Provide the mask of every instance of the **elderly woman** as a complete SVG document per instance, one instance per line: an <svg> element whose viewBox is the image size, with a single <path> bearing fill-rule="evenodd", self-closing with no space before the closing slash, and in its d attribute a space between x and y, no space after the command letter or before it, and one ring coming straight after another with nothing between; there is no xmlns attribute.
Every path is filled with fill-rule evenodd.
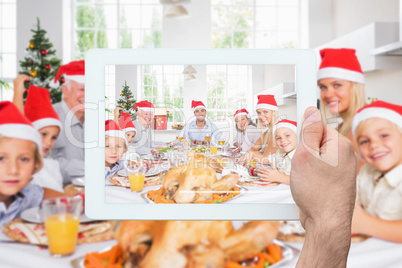
<svg viewBox="0 0 402 268"><path fill-rule="evenodd" d="M246 109L241 109L236 111L234 115L236 126L236 134L233 141L233 145L239 148L245 152L249 151L255 142L260 138L260 134L255 123L251 119L250 115Z"/></svg>

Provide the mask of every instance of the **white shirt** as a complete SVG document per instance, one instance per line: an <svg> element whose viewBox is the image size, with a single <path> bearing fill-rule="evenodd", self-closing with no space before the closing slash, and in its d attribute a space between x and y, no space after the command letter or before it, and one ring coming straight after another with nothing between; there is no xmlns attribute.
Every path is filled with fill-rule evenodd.
<svg viewBox="0 0 402 268"><path fill-rule="evenodd" d="M363 165L357 177L357 202L362 205L365 211L371 215L386 220L402 220L402 165L399 165L385 174L377 183L376 180L382 175L379 171L367 164Z"/></svg>
<svg viewBox="0 0 402 268"><path fill-rule="evenodd" d="M234 138L233 143L242 143L241 147L242 151L247 152L250 150L253 145L261 136L261 131L256 127L252 125L248 125L245 131L244 135L242 131L236 131L235 137Z"/></svg>
<svg viewBox="0 0 402 268"><path fill-rule="evenodd" d="M287 175L290 175L291 167L291 162L294 154L296 150L295 149L287 154L282 150L278 149L275 154L272 154L268 155L268 159L275 168L280 172Z"/></svg>
<svg viewBox="0 0 402 268"><path fill-rule="evenodd" d="M135 150L140 156L145 156L151 154L152 146L152 139L151 126L149 126L145 129L141 123L137 120L136 120L132 122L135 126L136 130L136 134L131 144L132 146Z"/></svg>
<svg viewBox="0 0 402 268"><path fill-rule="evenodd" d="M55 190L55 191L64 192L63 187L63 178L60 169L59 163L57 160L49 158L43 158L43 166L41 170L37 173L33 175L33 178L32 183L37 185Z"/></svg>

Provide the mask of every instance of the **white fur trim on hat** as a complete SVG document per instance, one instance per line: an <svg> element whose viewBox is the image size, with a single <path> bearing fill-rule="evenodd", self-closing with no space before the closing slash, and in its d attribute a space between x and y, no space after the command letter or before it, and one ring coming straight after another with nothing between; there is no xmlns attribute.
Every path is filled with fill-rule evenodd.
<svg viewBox="0 0 402 268"><path fill-rule="evenodd" d="M318 70L317 77L317 81L324 78L338 78L344 80L365 84L365 81L364 76L362 73L354 71L341 68L333 67L326 67L328 68L323 68Z"/></svg>
<svg viewBox="0 0 402 268"><path fill-rule="evenodd" d="M40 152L42 152L42 144L41 137L38 131L33 127L29 125L25 124L3 124L1 125L0 126L0 135L11 138L15 138L19 139L28 140L33 142L37 145Z"/></svg>
<svg viewBox="0 0 402 268"><path fill-rule="evenodd" d="M32 123L32 124L36 130L40 130L42 128L50 126L58 126L61 130L61 122L58 120L54 118L45 118L37 120L33 122Z"/></svg>
<svg viewBox="0 0 402 268"><path fill-rule="evenodd" d="M126 127L128 128L123 129L124 133L126 133L132 131L136 132L136 128L130 127Z"/></svg>
<svg viewBox="0 0 402 268"><path fill-rule="evenodd" d="M105 136L114 137L123 138L126 144L128 144L128 142L126 136L124 132L120 130L108 130L110 131L105 131Z"/></svg>
<svg viewBox="0 0 402 268"><path fill-rule="evenodd" d="M296 126L292 124L287 122L283 122L283 123L280 122L275 125L274 125L273 129L273 133L274 133L280 128L288 128L295 132L297 135L297 128Z"/></svg>
<svg viewBox="0 0 402 268"><path fill-rule="evenodd" d="M154 112L154 108L150 107L137 107L138 110L140 110L144 111L149 112L149 111Z"/></svg>
<svg viewBox="0 0 402 268"><path fill-rule="evenodd" d="M195 107L194 106L193 111L195 111L197 109L202 108L206 110L206 107L202 105L200 105Z"/></svg>
<svg viewBox="0 0 402 268"><path fill-rule="evenodd" d="M256 110L261 109L266 109L276 111L278 111L278 107L273 105L262 103L256 105Z"/></svg>
<svg viewBox="0 0 402 268"><path fill-rule="evenodd" d="M375 107L371 107L362 110L355 115L352 122L352 127L353 135L355 135L355 131L359 124L363 121L370 118L380 118L385 119L395 124L399 127L402 128L402 116L398 113L394 111L387 108Z"/></svg>
<svg viewBox="0 0 402 268"><path fill-rule="evenodd" d="M245 117L250 118L251 117L249 113L240 113L236 114L234 118L237 118L239 116L247 116Z"/></svg>
<svg viewBox="0 0 402 268"><path fill-rule="evenodd" d="M65 75L67 74L64 75L65 81L71 80L74 81L78 83L85 83L85 76L83 75Z"/></svg>

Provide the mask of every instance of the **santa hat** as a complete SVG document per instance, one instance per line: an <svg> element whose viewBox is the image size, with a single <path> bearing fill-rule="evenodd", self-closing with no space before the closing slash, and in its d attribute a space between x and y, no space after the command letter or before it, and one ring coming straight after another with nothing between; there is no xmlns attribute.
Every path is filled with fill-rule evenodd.
<svg viewBox="0 0 402 268"><path fill-rule="evenodd" d="M247 110L245 109L239 109L241 110L237 110L234 115L234 119L235 118L239 116L247 116L245 117L250 118L250 116Z"/></svg>
<svg viewBox="0 0 402 268"><path fill-rule="evenodd" d="M34 127L38 130L45 127L50 126L58 126L61 130L61 123L58 115L53 108L51 102L49 90L44 88L38 87L31 84L28 89L28 93L24 107L24 111L25 115L32 123Z"/></svg>
<svg viewBox="0 0 402 268"><path fill-rule="evenodd" d="M365 84L364 75L357 57L355 54L355 49L350 49L346 48L336 49L327 48L320 50L320 54L322 59L317 75L317 81L324 78L338 78L344 80Z"/></svg>
<svg viewBox="0 0 402 268"><path fill-rule="evenodd" d="M365 106L358 110L353 119L352 123L352 127L353 135L355 135L355 131L359 124L363 121L370 118L380 118L388 120L393 123L397 125L398 127L402 129L402 106L389 103L382 101L377 101Z"/></svg>
<svg viewBox="0 0 402 268"><path fill-rule="evenodd" d="M154 105L146 100L138 102L137 102L134 107L133 110L135 111L136 109L145 111L149 111L153 112L154 110Z"/></svg>
<svg viewBox="0 0 402 268"><path fill-rule="evenodd" d="M113 120L110 119L105 121L105 136L122 138L124 139L126 144L128 143L126 137L125 133L123 131L119 126L114 120Z"/></svg>
<svg viewBox="0 0 402 268"><path fill-rule="evenodd" d="M203 103L202 101L196 101L192 100L191 110L192 109L194 111L199 108L207 109L206 108L206 107Z"/></svg>
<svg viewBox="0 0 402 268"><path fill-rule="evenodd" d="M132 116L128 113L123 112L120 114L119 127L126 133L130 131L135 131L136 133L136 129L132 121L131 117Z"/></svg>
<svg viewBox="0 0 402 268"><path fill-rule="evenodd" d="M31 141L35 143L40 151L42 151L41 137L39 133L33 126L29 121L18 109L14 104L8 101L2 101L0 104L0 136L12 138L22 139Z"/></svg>
<svg viewBox="0 0 402 268"><path fill-rule="evenodd" d="M280 128L288 128L295 132L297 135L297 122L285 119L283 120L278 122L274 125L273 129L273 133L274 133Z"/></svg>
<svg viewBox="0 0 402 268"><path fill-rule="evenodd" d="M60 66L56 75L54 79L49 85L52 87L58 87L59 85L59 81L60 76L64 74L64 79L67 80L65 81L70 80L74 81L78 83L85 83L85 63L84 59L79 61L74 61L64 65Z"/></svg>
<svg viewBox="0 0 402 268"><path fill-rule="evenodd" d="M267 109L275 111L278 111L278 106L275 99L274 95L258 95L258 102L256 108L256 110L261 109Z"/></svg>

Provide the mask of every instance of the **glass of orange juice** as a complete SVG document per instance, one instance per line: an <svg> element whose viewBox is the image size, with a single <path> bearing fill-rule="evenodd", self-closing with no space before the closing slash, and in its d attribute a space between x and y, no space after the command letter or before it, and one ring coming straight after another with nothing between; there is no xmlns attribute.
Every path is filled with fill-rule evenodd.
<svg viewBox="0 0 402 268"><path fill-rule="evenodd" d="M139 192L143 190L144 185L145 173L146 169L145 165L135 165L133 166L129 166L128 165L127 170L129 174L130 187L132 192Z"/></svg>
<svg viewBox="0 0 402 268"><path fill-rule="evenodd" d="M77 242L79 225L79 220L82 209L83 199L78 196L68 198L57 198L44 200L42 203L42 214L45 224L46 233L48 240L49 251L52 256L59 257L71 255L75 250Z"/></svg>
<svg viewBox="0 0 402 268"><path fill-rule="evenodd" d="M218 148L218 147L215 143L211 143L210 150L211 150L211 154L215 154L213 155L217 154Z"/></svg>

